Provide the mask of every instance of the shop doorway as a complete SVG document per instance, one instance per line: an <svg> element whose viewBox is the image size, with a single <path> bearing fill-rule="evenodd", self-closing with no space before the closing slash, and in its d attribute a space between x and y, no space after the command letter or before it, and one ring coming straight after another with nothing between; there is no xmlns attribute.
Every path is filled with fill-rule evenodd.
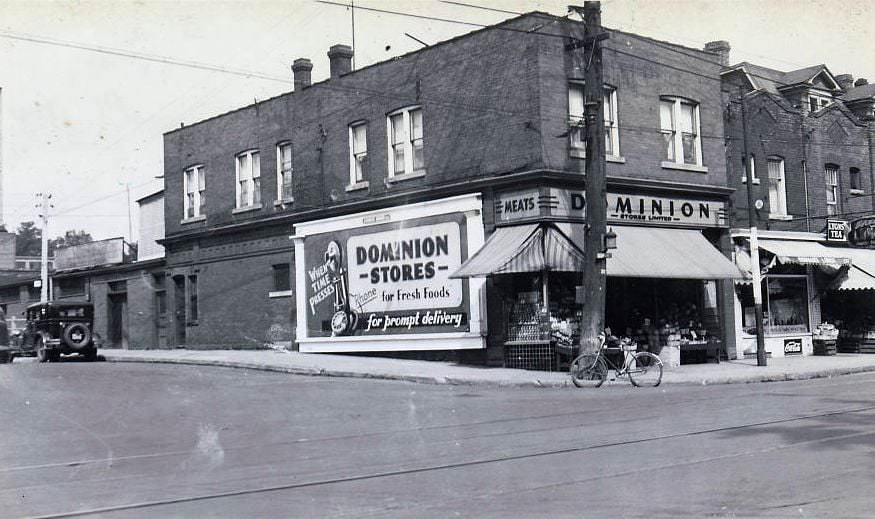
<svg viewBox="0 0 875 519"><path fill-rule="evenodd" d="M127 293L112 293L107 296L108 300L107 306L108 316L107 322L108 328L108 341L111 347L129 349L128 339L127 306Z"/></svg>
<svg viewBox="0 0 875 519"><path fill-rule="evenodd" d="M158 349L163 349L168 347L168 326L167 297L165 286L165 277L163 273L153 274L154 300L153 310L154 322L154 343Z"/></svg>
<svg viewBox="0 0 875 519"><path fill-rule="evenodd" d="M186 304L185 277L181 275L173 276L174 290L174 314L175 346L180 347L186 345Z"/></svg>

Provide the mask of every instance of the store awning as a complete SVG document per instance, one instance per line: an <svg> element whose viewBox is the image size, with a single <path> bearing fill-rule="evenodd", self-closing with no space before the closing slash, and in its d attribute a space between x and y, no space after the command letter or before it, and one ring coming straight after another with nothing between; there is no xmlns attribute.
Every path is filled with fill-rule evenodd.
<svg viewBox="0 0 875 519"><path fill-rule="evenodd" d="M611 256L607 262L607 276L690 279L730 279L741 278L742 274L737 267L707 240L699 230L682 229L616 226L612 228L617 235L617 249L611 251Z"/></svg>
<svg viewBox="0 0 875 519"><path fill-rule="evenodd" d="M836 282L833 286L836 290L875 290L875 278L855 265L852 265Z"/></svg>
<svg viewBox="0 0 875 519"><path fill-rule="evenodd" d="M529 224L497 228L478 251L460 266L450 277L455 278L526 272L555 271L580 271L583 267L583 252L571 242L569 238L552 224Z"/></svg>
<svg viewBox="0 0 875 519"><path fill-rule="evenodd" d="M837 268L851 264L851 259L844 249L830 248L813 241L799 241L764 239L758 240L758 246L776 256L778 262L784 264L810 265Z"/></svg>

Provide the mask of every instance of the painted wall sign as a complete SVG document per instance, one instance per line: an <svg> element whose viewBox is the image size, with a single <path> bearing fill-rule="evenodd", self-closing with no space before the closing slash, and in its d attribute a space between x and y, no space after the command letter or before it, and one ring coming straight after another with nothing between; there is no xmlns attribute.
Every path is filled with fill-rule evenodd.
<svg viewBox="0 0 875 519"><path fill-rule="evenodd" d="M607 221L613 223L624 222L639 225L673 225L703 227L717 227L726 225L725 203L718 201L644 195L635 195L610 192L607 196ZM567 221L584 221L586 214L585 191L552 187L550 188L537 188L501 193L497 197L495 206L497 222L507 222L545 217L551 217Z"/></svg>
<svg viewBox="0 0 875 519"><path fill-rule="evenodd" d="M842 220L835 220L829 219L827 222L827 233L826 237L827 241L838 242L843 242L847 241L847 231L848 223Z"/></svg>
<svg viewBox="0 0 875 519"><path fill-rule="evenodd" d="M123 251L124 243L122 238L112 238L58 249L55 254L54 265L56 271L123 263L124 256Z"/></svg>
<svg viewBox="0 0 875 519"><path fill-rule="evenodd" d="M384 226L390 229L377 232L368 227L307 237L305 261L307 280L308 329L312 337L460 331L468 331L468 302L465 293L466 280L449 278L449 274L461 266L462 242L459 221L427 222L408 221Z"/></svg>
<svg viewBox="0 0 875 519"><path fill-rule="evenodd" d="M663 224L701 226L720 226L725 224L725 206L723 202L645 195L636 195L613 193L608 193L608 213L607 218L609 222L626 222L638 224Z"/></svg>
<svg viewBox="0 0 875 519"><path fill-rule="evenodd" d="M784 339L784 355L801 355L803 350L803 342L801 338L793 338L789 339Z"/></svg>

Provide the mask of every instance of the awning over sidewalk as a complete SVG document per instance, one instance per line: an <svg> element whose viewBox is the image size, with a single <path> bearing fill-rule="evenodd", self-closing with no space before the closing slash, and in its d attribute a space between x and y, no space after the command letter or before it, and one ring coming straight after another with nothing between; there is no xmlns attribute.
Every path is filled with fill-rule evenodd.
<svg viewBox="0 0 875 519"><path fill-rule="evenodd" d="M852 265L845 275L834 285L836 290L875 290L875 250L867 249L841 248L835 248L834 251L850 258Z"/></svg>
<svg viewBox="0 0 875 519"><path fill-rule="evenodd" d="M779 263L786 264L808 265L838 268L851 264L851 258L845 253L845 249L831 248L812 241L802 241L759 239L758 244L759 248L766 250L774 255Z"/></svg>
<svg viewBox="0 0 875 519"><path fill-rule="evenodd" d="M608 276L689 279L730 279L741 278L742 274L737 267L707 240L699 230L625 226L612 227L617 236L617 249L611 251L611 256L607 262L607 272Z"/></svg>
<svg viewBox="0 0 875 519"><path fill-rule="evenodd" d="M571 242L569 238L554 225L545 223L521 225L497 228L480 249L466 261L450 277L455 278L526 272L555 271L580 271L583 267L583 252Z"/></svg>

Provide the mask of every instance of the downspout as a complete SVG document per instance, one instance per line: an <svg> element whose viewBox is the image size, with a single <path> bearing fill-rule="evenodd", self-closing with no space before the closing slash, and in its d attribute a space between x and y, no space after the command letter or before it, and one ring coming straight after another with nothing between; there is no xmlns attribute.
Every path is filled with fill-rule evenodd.
<svg viewBox="0 0 875 519"><path fill-rule="evenodd" d="M875 191L875 111L869 119L867 125L869 158L870 168L870 191ZM875 211L875 197L871 197L872 207L873 211Z"/></svg>
<svg viewBox="0 0 875 519"><path fill-rule="evenodd" d="M805 131L804 118L804 113L800 108L800 132L802 147L802 171L804 192L806 223L806 231L811 233L811 226L810 203L808 181L807 152L807 145L810 135Z"/></svg>

